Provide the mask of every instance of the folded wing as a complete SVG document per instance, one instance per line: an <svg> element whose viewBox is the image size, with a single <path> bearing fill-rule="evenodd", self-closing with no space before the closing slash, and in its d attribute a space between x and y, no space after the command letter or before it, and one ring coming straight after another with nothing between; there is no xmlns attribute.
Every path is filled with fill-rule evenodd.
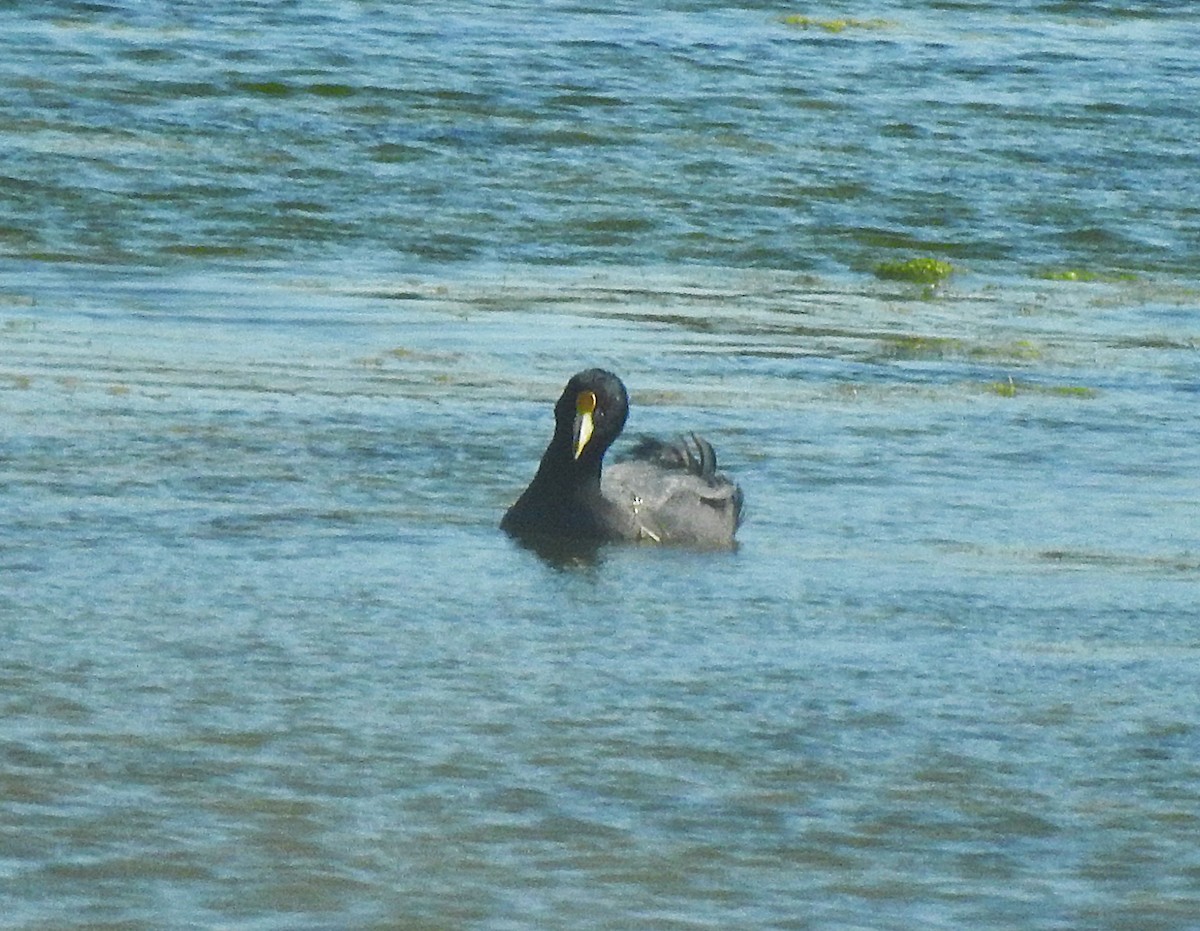
<svg viewBox="0 0 1200 931"><path fill-rule="evenodd" d="M604 471L602 485L603 497L624 514L639 538L662 543L675 543L702 547L725 548L734 546L734 535L743 517L743 495L739 486L717 470L716 455L711 445L701 437L691 434L669 441L643 436L630 452Z"/></svg>

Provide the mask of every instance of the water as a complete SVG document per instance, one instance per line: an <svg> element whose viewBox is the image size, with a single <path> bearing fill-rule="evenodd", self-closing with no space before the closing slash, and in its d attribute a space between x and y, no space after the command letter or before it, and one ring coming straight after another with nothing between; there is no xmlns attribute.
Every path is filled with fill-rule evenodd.
<svg viewBox="0 0 1200 931"><path fill-rule="evenodd" d="M0 14L4 28L3 111L6 252L21 256L134 264L192 258L269 259L383 256L391 269L428 262L693 263L830 271L872 268L882 249L935 249L978 266L1026 271L1068 263L1194 274L1200 236L1194 145L1200 86L1194 51L1200 23L1190 3L882 4L883 27L834 32L783 25L776 4L660 3L529 3L409 4L401 11L366 1L316 4L12 4Z"/></svg>
<svg viewBox="0 0 1200 931"><path fill-rule="evenodd" d="M793 9L765 4L345 4L10 4L0 11L0 638L0 926L16 928L1194 928L1200 919L1200 631L1200 484L1195 477L1199 331L1196 15L1189 4L887 4L818 14L856 19L840 32L780 22ZM548 566L495 530L547 441L552 403L569 373L597 362L622 373L633 392L632 431L703 430L745 489L750 513L735 555L610 548L592 565ZM937 290L874 278L878 262L928 254L959 269Z"/></svg>

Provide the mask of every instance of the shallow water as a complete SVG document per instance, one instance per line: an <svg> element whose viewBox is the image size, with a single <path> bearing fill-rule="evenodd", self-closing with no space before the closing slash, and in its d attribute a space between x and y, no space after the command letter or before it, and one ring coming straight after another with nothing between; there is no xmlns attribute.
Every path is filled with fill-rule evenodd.
<svg viewBox="0 0 1200 931"><path fill-rule="evenodd" d="M0 923L16 928L1192 928L1200 911L1200 632L1200 485L1195 476L1200 345L1193 156L1195 13L1164 4L880 6L886 27L786 27L777 8L707 4L440 7L183 4L170 17L134 7L64 4L5 9L0 334ZM750 513L733 555L612 547L590 563L550 566L497 532L498 519L529 478L550 432L550 406L570 372L598 362L623 374L634 397L630 432L703 431L745 488ZM936 290L874 279L876 262L926 252L952 260L960 272ZM1042 279L1045 270L1078 269L1093 281Z"/></svg>

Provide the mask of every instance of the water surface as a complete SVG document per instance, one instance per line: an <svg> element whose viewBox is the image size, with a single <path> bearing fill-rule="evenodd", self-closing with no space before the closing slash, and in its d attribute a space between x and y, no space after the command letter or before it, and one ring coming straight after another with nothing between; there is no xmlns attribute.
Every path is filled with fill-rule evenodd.
<svg viewBox="0 0 1200 931"><path fill-rule="evenodd" d="M1196 17L1187 4L880 4L839 30L781 23L791 9L761 4L362 4L17 4L0 11L0 146L0 913L11 928L1190 928L1200 910L1199 488L1195 407L1200 384L1194 154ZM750 512L733 555L612 547L584 565L549 565L498 533L497 520L530 477L551 430L551 405L571 372L595 363L620 371L633 393L630 432L703 431L744 486ZM959 272L936 289L874 278L877 263L922 254L949 259Z"/></svg>

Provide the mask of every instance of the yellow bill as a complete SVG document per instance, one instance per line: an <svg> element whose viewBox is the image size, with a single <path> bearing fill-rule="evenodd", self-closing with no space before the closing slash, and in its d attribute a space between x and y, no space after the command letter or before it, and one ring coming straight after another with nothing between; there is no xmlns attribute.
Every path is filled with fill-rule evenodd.
<svg viewBox="0 0 1200 931"><path fill-rule="evenodd" d="M597 402L596 395L591 390L586 390L579 393L576 400L576 415L573 426L574 458L578 459L592 436L594 429L594 420L593 415Z"/></svg>

